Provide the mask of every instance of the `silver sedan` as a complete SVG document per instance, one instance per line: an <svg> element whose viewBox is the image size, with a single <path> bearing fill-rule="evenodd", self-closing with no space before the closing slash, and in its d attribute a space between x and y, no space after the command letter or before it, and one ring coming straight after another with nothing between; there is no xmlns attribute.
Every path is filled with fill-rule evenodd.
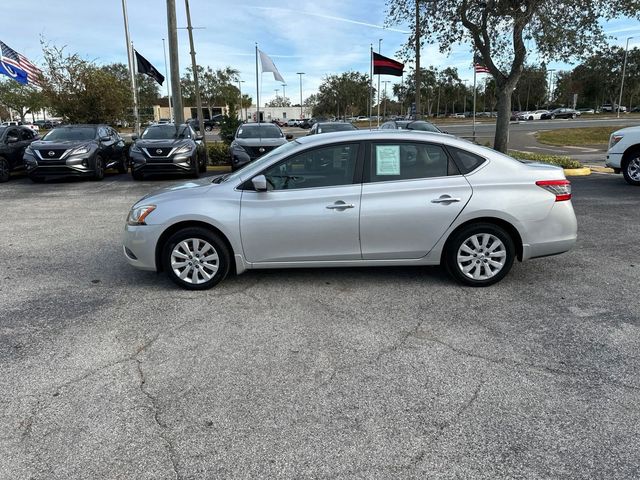
<svg viewBox="0 0 640 480"><path fill-rule="evenodd" d="M571 202L571 189L560 167L520 161L488 149L445 134L403 131L353 131L306 137L287 143L235 173L177 185L146 196L130 209L124 239L124 253L130 264L144 270L165 271L174 282L187 289L205 289L214 286L231 272L239 274L246 270L272 268L443 265L455 280L470 286L487 286L502 280L516 259L521 261L567 252L576 242L577 223Z"/></svg>

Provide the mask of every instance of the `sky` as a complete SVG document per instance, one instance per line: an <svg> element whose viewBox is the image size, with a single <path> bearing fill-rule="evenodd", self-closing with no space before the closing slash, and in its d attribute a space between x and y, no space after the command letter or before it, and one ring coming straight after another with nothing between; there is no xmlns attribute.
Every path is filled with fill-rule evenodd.
<svg viewBox="0 0 640 480"><path fill-rule="evenodd" d="M384 0L320 0L309 2L282 0L190 0L196 52L198 64L219 68L230 66L240 71L243 93L256 97L255 44L272 59L286 82L286 95L296 104L300 99L300 78L296 72L304 72L302 79L303 99L315 92L325 76L352 70L369 73L369 45L377 51L381 39L381 54L395 58L408 37L409 28L405 25L385 26L386 9ZM122 0L20 0L18 9L14 0L0 0L0 18L5 19L0 34L2 41L37 64L42 61L41 39L101 64L127 61L122 6ZM127 0L131 39L137 51L147 58L162 74L165 70L162 39L167 37L166 0ZM461 79L472 82L470 45L456 45L448 55L441 54L435 45L426 45L422 51L422 66L453 66L458 68ZM627 37L637 35L628 45L640 47L640 25L637 20L621 19L604 24L605 31L614 37L610 43L624 46ZM263 73L262 77L261 104L284 92L281 82L276 81L271 73ZM190 63L187 30L181 29L178 34L181 73ZM184 0L176 0L178 27L186 27ZM552 62L548 68L565 69L570 65ZM398 83L401 78L388 76L382 79ZM160 90L166 94L166 85Z"/></svg>

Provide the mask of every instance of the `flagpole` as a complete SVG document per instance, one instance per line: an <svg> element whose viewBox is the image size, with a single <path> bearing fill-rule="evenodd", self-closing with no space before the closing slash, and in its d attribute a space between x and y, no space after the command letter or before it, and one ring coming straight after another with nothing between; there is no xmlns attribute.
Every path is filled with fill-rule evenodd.
<svg viewBox="0 0 640 480"><path fill-rule="evenodd" d="M372 127L372 122L371 118L372 114L373 82L373 48L371 43L370 45L370 80L368 105L369 129L373 128Z"/></svg>
<svg viewBox="0 0 640 480"><path fill-rule="evenodd" d="M138 108L138 102L135 82L134 67L134 61L130 38L127 9L126 0L122 0L122 4L127 51L129 69L131 80L131 85L133 97L133 114L136 122L135 129L135 133L139 133L140 130Z"/></svg>
<svg viewBox="0 0 640 480"><path fill-rule="evenodd" d="M132 81L134 96L134 103L135 107L134 111L135 119L135 124L136 132L140 134L140 129L141 127L140 122L140 118L138 106L138 88L136 76L138 72L137 69L137 61L135 57L135 51L134 46L132 41L131 43L131 49L133 57L134 57L132 62L133 68L133 73Z"/></svg>
<svg viewBox="0 0 640 480"><path fill-rule="evenodd" d="M475 60L474 63L473 67L474 71L474 87L473 102L473 141L477 140L476 139L476 91L477 93L476 84L476 75Z"/></svg>
<svg viewBox="0 0 640 480"><path fill-rule="evenodd" d="M256 73L256 96L257 100L256 103L257 107L256 116L256 120L259 124L260 120L260 112L259 91L259 86L258 65L258 45L256 41L255 46L255 51Z"/></svg>
<svg viewBox="0 0 640 480"><path fill-rule="evenodd" d="M377 126L379 129L380 123L380 89L381 91L380 84L380 74L378 74L378 78L377 99ZM381 45L382 39L379 39L379 45L378 54L381 55Z"/></svg>
<svg viewBox="0 0 640 480"><path fill-rule="evenodd" d="M162 39L163 43L164 58L165 66L165 74L167 82L167 95L169 104L170 118L172 124L174 120L170 90L170 79L168 73L168 64L167 60L166 51L165 38Z"/></svg>

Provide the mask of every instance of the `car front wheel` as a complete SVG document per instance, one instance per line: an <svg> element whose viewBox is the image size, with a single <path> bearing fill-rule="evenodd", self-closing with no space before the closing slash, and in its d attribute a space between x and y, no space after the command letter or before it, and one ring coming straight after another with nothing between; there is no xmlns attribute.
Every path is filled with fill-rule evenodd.
<svg viewBox="0 0 640 480"><path fill-rule="evenodd" d="M636 186L640 186L640 153L636 153L635 156L626 161L623 166L622 171L625 181L631 185Z"/></svg>
<svg viewBox="0 0 640 480"><path fill-rule="evenodd" d="M99 181L103 180L104 176L104 161L100 155L96 155L95 162L93 178L94 180Z"/></svg>
<svg viewBox="0 0 640 480"><path fill-rule="evenodd" d="M10 167L8 161L4 158L0 158L0 183L6 182L9 181L10 177Z"/></svg>
<svg viewBox="0 0 640 480"><path fill-rule="evenodd" d="M515 256L515 245L509 234L499 226L487 223L470 224L458 232L448 243L444 259L445 266L450 275L459 282L470 286L481 287L492 285L503 279L512 267Z"/></svg>
<svg viewBox="0 0 640 480"><path fill-rule="evenodd" d="M219 236L203 228L194 227L181 230L172 235L164 246L162 254L163 266L169 277L172 281L181 287L190 290L202 290L211 288L224 279L228 274L230 267L230 252Z"/></svg>

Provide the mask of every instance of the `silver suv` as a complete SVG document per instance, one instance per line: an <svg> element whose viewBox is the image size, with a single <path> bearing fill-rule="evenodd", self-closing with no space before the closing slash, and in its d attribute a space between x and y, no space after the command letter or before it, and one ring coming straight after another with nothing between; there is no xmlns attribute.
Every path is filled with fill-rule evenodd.
<svg viewBox="0 0 640 480"><path fill-rule="evenodd" d="M393 130L389 131L354 131L304 137L278 148L235 173L167 189L142 198L129 212L124 239L124 252L130 264L145 270L164 270L174 282L187 289L208 289L224 279L229 272L241 273L248 269L310 267L346 267L399 265L443 265L455 279L467 285L486 286L502 280L516 259L523 260L566 252L575 244L577 225L571 201L570 185L560 167L523 162L448 135Z"/></svg>

